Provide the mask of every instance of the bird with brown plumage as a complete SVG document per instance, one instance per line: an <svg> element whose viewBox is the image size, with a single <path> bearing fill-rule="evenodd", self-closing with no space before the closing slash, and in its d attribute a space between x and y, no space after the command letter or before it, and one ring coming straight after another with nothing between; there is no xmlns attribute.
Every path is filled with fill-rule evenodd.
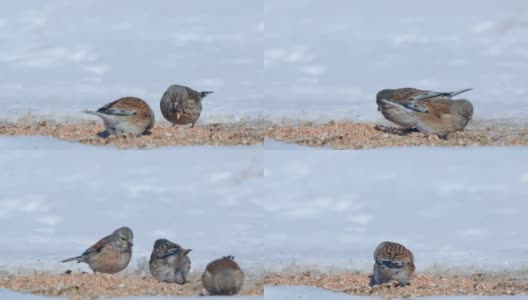
<svg viewBox="0 0 528 300"><path fill-rule="evenodd" d="M150 131L154 125L155 119L154 113L148 104L142 99L134 97L124 97L105 105L96 111L85 110L84 112L90 114L100 117L103 121L105 128L103 132L97 133L101 137L106 138L111 135L118 135L130 133L136 136L139 136L145 134L150 134Z"/></svg>
<svg viewBox="0 0 528 300"><path fill-rule="evenodd" d="M160 103L160 109L165 119L166 119L174 125L184 125L191 124L191 128L193 127L200 116L202 111L202 99L214 92L210 91L205 91L199 92L185 86L177 85L171 85L162 96Z"/></svg>
<svg viewBox="0 0 528 300"><path fill-rule="evenodd" d="M408 284L412 275L415 271L414 258L413 253L404 246L398 243L385 241L378 245L374 252L374 258L375 262L373 268L374 278L375 284L381 284L388 283L392 281L397 281L400 286L403 286Z"/></svg>
<svg viewBox="0 0 528 300"><path fill-rule="evenodd" d="M127 267L131 259L133 242L133 233L131 229L127 227L121 227L113 232L112 234L103 238L89 248L79 256L66 259L61 261L62 263L74 261L87 263L94 272L113 274L121 271Z"/></svg>
<svg viewBox="0 0 528 300"><path fill-rule="evenodd" d="M439 92L409 88L401 88L397 89L384 89L377 93L376 98L378 109L386 119L404 128L416 128L416 122L414 117L409 113L404 104L410 102L427 104L433 102L446 100L450 100L455 96L471 90L472 89L466 89L450 92Z"/></svg>
<svg viewBox="0 0 528 300"><path fill-rule="evenodd" d="M244 274L238 265L234 260L234 256L227 256L213 261L208 264L201 278L203 286L209 295L234 295L240 292L244 279Z"/></svg>

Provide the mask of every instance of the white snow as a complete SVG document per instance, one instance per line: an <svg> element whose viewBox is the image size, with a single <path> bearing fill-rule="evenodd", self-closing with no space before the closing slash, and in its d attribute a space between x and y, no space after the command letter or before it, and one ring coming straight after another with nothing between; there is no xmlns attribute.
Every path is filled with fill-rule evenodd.
<svg viewBox="0 0 528 300"><path fill-rule="evenodd" d="M262 92L263 15L262 3L257 1L229 0L224 1L206 0L195 2L165 0L157 1L155 5L140 0L126 1L83 0L72 2L68 0L55 0L47 1L24 0L17 2L4 3L0 12L0 66L3 70L0 75L0 103L2 107L1 118L11 118L29 113L90 118L80 113L83 109L95 109L122 96L137 96L145 99L157 113L158 120L162 119L159 109L160 98L168 86L175 83L187 85L198 90L212 90L216 93L204 100L204 111L200 122L237 121L241 119L253 118L264 98Z"/></svg>
<svg viewBox="0 0 528 300"><path fill-rule="evenodd" d="M145 151L122 151L67 142L48 137L0 137L0 177L0 272L25 273L41 270L59 273L67 269L89 271L84 264L58 264L58 260L77 255L119 226L129 225L135 232L134 257L127 273L148 274L145 265L155 239L164 237L191 248L192 269L199 272L211 260L231 253L250 274L268 271L294 271L309 268L338 271L360 270L370 272L374 247L383 240L400 241L414 252L418 271L525 270L528 266L525 229L528 225L528 148L415 148L356 151L328 151L265 139L264 145L248 147L170 147ZM527 118L528 30L528 1L469 0L455 3L441 0L371 1L267 0L263 2L242 0L158 1L153 5L145 1L61 0L22 0L5 3L0 12L0 119L21 118L33 114L74 119L89 118L80 113L83 109L94 109L123 96L139 96L148 101L160 121L159 99L168 86L175 83L216 92L204 100L204 111L199 123L226 122L262 118L274 121L343 119L380 121L374 100L377 90L408 86L436 90L475 89L463 95L475 104L475 119L500 118ZM353 297L307 287L267 287L267 299L349 299ZM40 297L0 290L0 298L36 300Z"/></svg>
<svg viewBox="0 0 528 300"><path fill-rule="evenodd" d="M262 153L258 148L249 148L245 151L230 151L228 147L184 147L146 151L123 151L71 144L63 151L50 138L0 138L0 144L8 146L0 155L2 170L0 177L0 225L4 229L0 234L3 246L0 250L0 270L23 274L37 270L61 272L67 269L90 271L85 264L58 264L61 259L78 255L98 240L120 226L130 226L135 234L133 261L125 272L145 274L145 263L157 238L167 238L193 250L190 255L194 270L200 272L208 262L219 257L232 254L248 273L255 274L262 270L260 262L264 254L263 229L263 213L254 199L263 180ZM39 151L17 151L35 143L34 139L40 141ZM84 151L74 151L74 145Z"/></svg>
<svg viewBox="0 0 528 300"><path fill-rule="evenodd" d="M159 99L169 84L179 83L203 90L214 90L215 94L205 100L201 123L237 121L262 117L273 120L296 119L325 120L330 119L381 120L374 101L375 93L384 88L409 86L437 90L454 90L471 87L475 89L463 95L475 103L475 118L526 118L528 90L524 82L528 71L527 0L512 0L498 4L493 0L472 0L447 4L443 0L394 2L390 0L379 0L375 3L338 0L329 4L316 0L268 0L264 2L239 0L187 2L164 0L152 5L143 1L76 1L59 0L45 1L26 0L4 4L0 17L0 65L4 71L0 76L0 101L3 119L28 113L90 118L79 112L85 109L95 109L119 97L128 95L142 97L150 103L160 120Z"/></svg>
<svg viewBox="0 0 528 300"><path fill-rule="evenodd" d="M229 151L230 147L178 147L145 151L120 151L103 148L69 144L70 149L62 151L52 142L64 142L46 138L4 138L0 142L8 147L0 157L4 172L0 174L0 226L5 229L0 235L4 245L0 250L0 267L12 272L30 272L37 269L58 272L68 268L88 270L85 265L66 265L55 263L61 259L79 254L98 239L120 226L129 225L136 233L134 260L127 272L142 273L155 238L166 237L192 249L193 268L200 270L209 260L233 253L245 268L257 272L319 268L323 270L361 270L368 273L372 263L372 251L380 241L391 240L403 243L414 252L418 271L525 269L528 265L525 256L528 245L522 239L528 208L524 200L528 197L528 158L525 147L495 148L414 148L356 151L304 151L309 148L266 140L264 147L247 148L243 151ZM35 144L33 139L41 141L40 151L17 151Z"/></svg>
<svg viewBox="0 0 528 300"><path fill-rule="evenodd" d="M273 271L302 270L308 268L339 271L361 270L369 273L373 262L372 253L378 243L386 240L402 242L414 252L418 271L458 270L468 272L475 270L521 270L528 267L526 256L528 245L524 240L524 228L528 225L526 200L528 196L528 159L525 148L413 148L358 151L264 151L265 178L262 194L257 202L265 213L266 227L264 240L268 254L264 263Z"/></svg>
<svg viewBox="0 0 528 300"><path fill-rule="evenodd" d="M92 151L97 150L101 151L116 150L110 146L101 146L87 145L75 142L64 141L50 136L0 136L0 149L3 150L67 150L77 151L84 150ZM198 146L194 145L158 147L148 149L151 150L180 150L187 151L193 149L237 150L249 150L262 149L263 145L256 144L258 145L244 146L218 146L214 145ZM134 149L130 151L136 151L139 149Z"/></svg>
<svg viewBox="0 0 528 300"><path fill-rule="evenodd" d="M386 0L368 1L335 0L330 3L317 0L265 0L264 65L266 99L263 110L271 118L307 119L312 120L345 119L376 121L383 118L376 110L375 95L381 89L411 86L426 89L450 91L465 88L475 89L459 97L468 97L475 104L475 118L527 117L528 109L526 79L528 72L528 38L528 0L497 2L493 0L473 0L454 2L435 0L425 2L417 0L397 1Z"/></svg>
<svg viewBox="0 0 528 300"><path fill-rule="evenodd" d="M106 148L101 147L97 147L85 145L79 143L69 142L57 139L52 137L46 136L34 136L30 137L12 136L2 136L0 139L0 149L5 150L64 150L72 150L76 151L83 150L94 150L98 149L102 150Z"/></svg>
<svg viewBox="0 0 528 300"><path fill-rule="evenodd" d="M265 299L276 300L296 299L311 300L319 300L323 299L328 300L351 300L374 299L383 299L380 297L368 297L352 296L327 290L312 287L302 286L278 286L276 287L266 287L265 292ZM411 298L409 299L432 300L462 300L491 299L495 300L508 299L524 299L526 296L496 296L492 297L474 296L451 296L447 297L427 297Z"/></svg>

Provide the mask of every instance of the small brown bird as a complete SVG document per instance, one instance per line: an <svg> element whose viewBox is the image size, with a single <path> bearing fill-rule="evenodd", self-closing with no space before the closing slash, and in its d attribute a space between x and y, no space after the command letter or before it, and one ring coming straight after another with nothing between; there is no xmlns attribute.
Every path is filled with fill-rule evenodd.
<svg viewBox="0 0 528 300"><path fill-rule="evenodd" d="M191 267L191 262L189 257L187 256L191 249L185 249L180 246L165 239L157 239L155 242L149 263L149 269L154 278L158 279L159 281L171 283L184 284L188 282L187 278Z"/></svg>
<svg viewBox="0 0 528 300"><path fill-rule="evenodd" d="M202 275L202 283L209 295L233 295L239 293L243 284L244 274L238 265L234 260L234 256L227 256L220 259L214 260L207 265L206 269Z"/></svg>
<svg viewBox="0 0 528 300"><path fill-rule="evenodd" d="M121 227L113 232L112 234L103 238L96 243L79 256L63 260L62 263L72 261L83 262L87 263L94 272L113 274L121 271L126 268L130 261L132 255L133 237L133 233L131 229L127 227Z"/></svg>
<svg viewBox="0 0 528 300"><path fill-rule="evenodd" d="M201 100L213 92L211 91L206 91L198 92L186 86L175 85L171 85L162 96L160 103L160 108L163 116L174 125L181 125L192 124L191 129L200 116L202 109L202 105Z"/></svg>
<svg viewBox="0 0 528 300"><path fill-rule="evenodd" d="M133 97L124 97L107 104L96 111L84 110L85 113L96 115L102 119L105 127L105 131L98 133L99 136L105 138L111 135L117 135L131 133L137 136L144 134L149 134L155 122L155 116L153 111L145 101L141 99Z"/></svg>
<svg viewBox="0 0 528 300"><path fill-rule="evenodd" d="M472 89L467 89L451 92L438 92L423 90L412 88L401 88L397 89L384 89L377 93L376 100L378 107L378 111L380 111L386 119L404 128L415 128L416 126L413 119L409 117L408 113L400 107L387 104L384 100L394 103L398 103L408 101L431 100L448 100L455 96L468 91Z"/></svg>
<svg viewBox="0 0 528 300"><path fill-rule="evenodd" d="M394 280L401 286L408 285L410 278L415 271L414 260L412 252L399 243L385 241L378 245L374 252L374 257L375 263L373 269L374 277L376 284L381 284L390 282Z"/></svg>
<svg viewBox="0 0 528 300"><path fill-rule="evenodd" d="M404 120L409 124L413 124L421 132L427 135L437 135L445 139L450 133L463 130L471 120L473 115L473 106L471 102L465 99L454 100L444 99L427 99L425 100L419 100L401 101L397 103L387 100L381 100L388 105L396 107L401 111L399 117L400 120Z"/></svg>

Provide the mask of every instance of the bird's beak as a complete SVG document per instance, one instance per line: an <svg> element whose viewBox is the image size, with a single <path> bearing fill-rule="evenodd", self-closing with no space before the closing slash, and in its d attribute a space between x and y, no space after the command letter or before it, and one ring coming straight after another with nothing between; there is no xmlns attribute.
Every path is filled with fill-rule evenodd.
<svg viewBox="0 0 528 300"><path fill-rule="evenodd" d="M128 244L132 247L133 246L133 242L129 241Z"/></svg>

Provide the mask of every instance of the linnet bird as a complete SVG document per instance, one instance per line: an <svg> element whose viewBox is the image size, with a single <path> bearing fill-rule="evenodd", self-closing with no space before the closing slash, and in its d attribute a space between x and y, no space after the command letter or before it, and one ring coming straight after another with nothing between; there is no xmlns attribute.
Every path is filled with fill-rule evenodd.
<svg viewBox="0 0 528 300"><path fill-rule="evenodd" d="M234 256L227 256L213 261L208 264L202 276L202 282L203 286L209 295L233 295L239 293L242 287L244 278L244 274L238 265L234 260Z"/></svg>
<svg viewBox="0 0 528 300"><path fill-rule="evenodd" d="M199 92L185 86L177 85L171 85L162 96L160 103L160 110L165 118L174 125L182 125L191 124L191 129L200 116L202 109L202 99L214 92L210 91L205 91Z"/></svg>
<svg viewBox="0 0 528 300"><path fill-rule="evenodd" d="M374 252L374 258L375 262L373 268L374 277L376 284L381 284L388 283L392 281L397 281L400 286L403 286L408 284L412 275L415 271L414 258L412 252L402 245L398 243L385 241L378 245Z"/></svg>
<svg viewBox="0 0 528 300"><path fill-rule="evenodd" d="M113 232L113 233L103 238L89 248L79 256L66 259L62 261L62 263L74 261L87 263L94 272L113 274L121 271L127 267L131 259L133 242L133 233L131 229L127 227L121 227Z"/></svg>
<svg viewBox="0 0 528 300"><path fill-rule="evenodd" d="M171 283L184 284L188 282L188 278L191 266L191 262L188 255L191 249L183 249L180 245L171 242L166 239L159 239L155 241L153 250L150 257L149 266L150 271L154 278L158 279L159 281Z"/></svg>
<svg viewBox="0 0 528 300"><path fill-rule="evenodd" d="M429 135L436 135L445 139L452 132L464 130L467 125L472 119L474 110L471 102L465 99L452 100L446 99L434 99L415 100L395 102L388 100L382 100L386 105L394 107L399 110L399 120L411 124L424 134Z"/></svg>
<svg viewBox="0 0 528 300"><path fill-rule="evenodd" d="M142 99L134 97L124 97L107 104L95 111L85 110L85 113L96 115L102 119L105 127L105 131L98 133L99 136L105 138L111 135L118 135L130 133L136 136L150 133L155 121L155 117L154 113L148 104Z"/></svg>
<svg viewBox="0 0 528 300"><path fill-rule="evenodd" d="M409 119L408 113L399 106L390 105L387 102L398 104L404 102L426 100L432 101L435 100L450 100L455 96L471 90L472 89L466 89L450 92L439 92L409 88L401 88L397 89L384 89L377 93L376 98L378 109L386 119L404 128L416 128L416 124L412 118Z"/></svg>

